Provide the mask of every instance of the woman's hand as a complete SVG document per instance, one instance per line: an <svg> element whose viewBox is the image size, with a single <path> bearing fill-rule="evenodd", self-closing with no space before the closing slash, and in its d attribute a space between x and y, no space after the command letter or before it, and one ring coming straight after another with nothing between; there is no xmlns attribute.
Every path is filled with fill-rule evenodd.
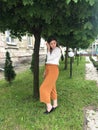
<svg viewBox="0 0 98 130"><path fill-rule="evenodd" d="M50 53L50 47L49 43L46 43L47 49Z"/></svg>

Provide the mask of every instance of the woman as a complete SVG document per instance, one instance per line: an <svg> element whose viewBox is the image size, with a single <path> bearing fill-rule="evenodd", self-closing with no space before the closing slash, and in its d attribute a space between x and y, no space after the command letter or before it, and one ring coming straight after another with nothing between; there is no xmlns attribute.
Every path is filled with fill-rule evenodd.
<svg viewBox="0 0 98 130"><path fill-rule="evenodd" d="M47 114L51 112L58 106L57 97L56 85L56 81L58 77L59 73L59 69L58 68L59 62L61 55L61 49L59 47L56 39L52 37L50 37L47 42L46 44L47 46L47 58L45 66L44 76L44 80L40 87L40 101L46 104L46 111L43 113ZM51 98L53 102L53 107L51 103L51 102Z"/></svg>

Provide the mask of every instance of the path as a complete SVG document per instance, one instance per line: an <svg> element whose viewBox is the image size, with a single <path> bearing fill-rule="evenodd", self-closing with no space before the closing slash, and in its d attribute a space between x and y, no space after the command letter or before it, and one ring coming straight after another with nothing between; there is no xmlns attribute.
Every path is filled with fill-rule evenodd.
<svg viewBox="0 0 98 130"><path fill-rule="evenodd" d="M89 106L85 109L84 116L85 114L85 119L84 130L98 130L98 109L96 108L93 107L95 106ZM90 61L89 57L86 57L86 61L87 61L86 65L85 69L86 67L86 75L85 76L86 80L95 80L98 87L98 73L96 69L93 65L94 64ZM94 58L96 58L95 56Z"/></svg>
<svg viewBox="0 0 98 130"><path fill-rule="evenodd" d="M95 80L97 83L98 85L98 72L94 66L93 65L89 58L90 57L86 57L86 61L87 61L86 65L85 69L86 67L86 71L85 78L88 80Z"/></svg>
<svg viewBox="0 0 98 130"><path fill-rule="evenodd" d="M15 68L15 70L16 74L26 70L30 68L30 65L20 65L20 66ZM0 79L4 79L4 72L2 71L0 71Z"/></svg>
<svg viewBox="0 0 98 130"><path fill-rule="evenodd" d="M18 65L16 68L15 66L15 70L16 74L25 70L29 69L31 65L29 64L30 65L25 64L22 64ZM47 55L43 54L39 56L39 65L41 65L45 64L45 60L46 56ZM0 79L3 79L4 77L4 72L2 71L0 71Z"/></svg>

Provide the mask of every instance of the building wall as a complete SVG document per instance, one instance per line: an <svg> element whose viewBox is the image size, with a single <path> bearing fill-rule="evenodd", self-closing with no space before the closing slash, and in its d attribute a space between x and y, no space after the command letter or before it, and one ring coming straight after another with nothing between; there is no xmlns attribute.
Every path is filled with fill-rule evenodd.
<svg viewBox="0 0 98 130"><path fill-rule="evenodd" d="M98 39L96 39L90 46L88 49L89 54L94 55L98 55Z"/></svg>
<svg viewBox="0 0 98 130"><path fill-rule="evenodd" d="M31 63L32 55L32 54L34 50L34 43L35 41L34 36L30 37L26 36L22 37L22 39L20 42L19 39L11 39L11 37L10 36L8 37L6 34L0 33L0 68L3 68L4 67L5 59L6 56L5 55L7 50L10 54L11 58L11 59L13 63L14 66L18 66L20 64L27 63ZM40 54L46 54L46 49L44 45L43 47L42 43L40 49ZM10 39L8 39L9 37Z"/></svg>

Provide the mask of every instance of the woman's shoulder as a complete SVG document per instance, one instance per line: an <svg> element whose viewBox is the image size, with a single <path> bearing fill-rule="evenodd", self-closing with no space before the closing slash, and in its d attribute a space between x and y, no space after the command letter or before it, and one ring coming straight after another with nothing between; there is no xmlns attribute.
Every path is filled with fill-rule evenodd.
<svg viewBox="0 0 98 130"><path fill-rule="evenodd" d="M55 47L55 49L53 51L54 53L59 54L61 53L61 49L59 47Z"/></svg>
<svg viewBox="0 0 98 130"><path fill-rule="evenodd" d="M60 47L56 47L55 50L60 51L61 51Z"/></svg>
<svg viewBox="0 0 98 130"><path fill-rule="evenodd" d="M61 50L60 47L55 47L56 50Z"/></svg>

